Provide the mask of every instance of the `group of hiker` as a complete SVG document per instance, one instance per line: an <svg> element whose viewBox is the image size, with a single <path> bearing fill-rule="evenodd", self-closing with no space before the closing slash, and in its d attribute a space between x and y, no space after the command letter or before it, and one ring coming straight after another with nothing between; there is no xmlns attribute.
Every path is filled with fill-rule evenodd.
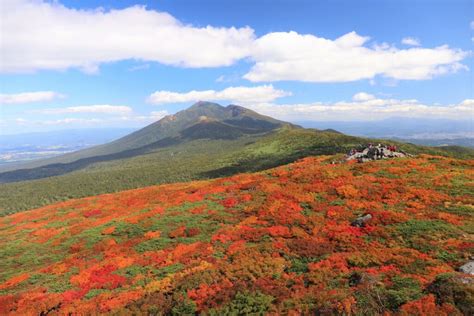
<svg viewBox="0 0 474 316"><path fill-rule="evenodd" d="M362 162L373 160L377 160L386 158L403 157L407 156L406 153L398 149L396 145L389 145L381 144L375 145L371 143L368 146L356 149L356 148L351 149L351 150L348 154L347 160L357 159L357 161Z"/></svg>

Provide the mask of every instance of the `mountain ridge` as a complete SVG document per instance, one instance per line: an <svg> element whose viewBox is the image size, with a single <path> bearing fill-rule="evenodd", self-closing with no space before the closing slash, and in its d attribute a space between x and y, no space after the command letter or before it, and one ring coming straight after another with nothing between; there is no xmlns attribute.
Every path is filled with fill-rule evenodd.
<svg viewBox="0 0 474 316"><path fill-rule="evenodd" d="M274 128L290 123L276 120L240 106L232 105L225 107L215 103L203 101L198 101L190 107L175 114L169 115L149 125L122 138L110 143L110 145L115 145L119 144L130 149L140 147L161 139L174 136L182 130L198 123L200 118L204 116L219 121L224 121L230 125L235 121L248 117L257 121L272 123Z"/></svg>
<svg viewBox="0 0 474 316"><path fill-rule="evenodd" d="M80 159L113 154L146 146L166 138L178 137L180 132L200 122L200 117L206 117L212 120L221 121L232 127L236 127L247 128L249 133L252 130L263 132L267 132L283 126L291 126L299 129L299 126L290 123L277 120L240 106L231 104L226 107L211 102L199 101L188 108L171 115L168 115L161 119L127 135L111 142L64 155L42 160L22 164L18 164L13 167L15 169L29 169L57 163L68 163L76 161ZM11 167L0 168L0 172L13 171Z"/></svg>

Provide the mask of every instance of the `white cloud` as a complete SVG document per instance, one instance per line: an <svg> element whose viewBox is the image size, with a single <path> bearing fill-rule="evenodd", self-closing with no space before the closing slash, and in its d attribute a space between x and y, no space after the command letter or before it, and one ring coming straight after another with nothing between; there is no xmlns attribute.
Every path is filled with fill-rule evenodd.
<svg viewBox="0 0 474 316"><path fill-rule="evenodd" d="M134 6L116 10L94 9L79 10L66 7L55 1L29 0L3 0L0 15L2 22L2 59L0 71L8 73L27 72L42 70L64 70L76 67L87 73L97 73L101 64L131 59L141 62L157 62L168 65L199 68L229 66L246 57L255 63L244 78L254 82L270 82L284 80L291 80L311 82L346 82L372 78L379 76L399 80L417 80L426 79L468 68L460 63L468 54L459 49L453 49L445 45L433 48L415 47L400 49L385 43L368 47L369 38L352 32L335 39L328 39L309 34L305 35L294 32L279 32L269 33L257 39L252 28L219 27L211 26L200 27L184 24L166 12L160 12L141 6ZM412 44L417 42L410 38Z"/></svg>
<svg viewBox="0 0 474 316"><path fill-rule="evenodd" d="M473 29L474 29L474 21L471 21L470 24L470 28Z"/></svg>
<svg viewBox="0 0 474 316"><path fill-rule="evenodd" d="M117 10L78 10L68 8L56 2L46 2L39 0L2 0L1 18L2 22L2 60L1 67L3 72L28 72L45 69L60 70L71 68L79 68L88 73L96 73L100 64L128 59L154 61L169 65L188 67L211 67L231 65L236 61L247 56L251 45L255 37L252 29L248 27L240 28L212 27L214 26L198 27L183 24L168 13L148 10L143 6L134 6Z"/></svg>
<svg viewBox="0 0 474 316"><path fill-rule="evenodd" d="M63 98L64 96L56 92L50 91L39 91L35 92L27 92L15 94L0 94L0 104L19 104L39 102L45 102L55 100L53 99Z"/></svg>
<svg viewBox="0 0 474 316"><path fill-rule="evenodd" d="M402 39L401 43L406 45L413 46L420 46L421 44L419 40L415 38L411 37L406 37Z"/></svg>
<svg viewBox="0 0 474 316"><path fill-rule="evenodd" d="M355 94L352 99L355 101L366 101L375 99L375 96L364 92L360 92L360 93Z"/></svg>
<svg viewBox="0 0 474 316"><path fill-rule="evenodd" d="M263 86L249 87L245 87L241 86L237 87L229 87L220 91L211 90L191 91L183 93L168 91L156 91L148 97L147 102L154 104L182 103L187 102L194 102L202 100L211 101L215 101L226 100L235 103L245 105L255 103L271 102L279 98L291 95L291 93L283 90L276 89L271 85L261 85Z"/></svg>
<svg viewBox="0 0 474 316"><path fill-rule="evenodd" d="M430 105L422 103L414 99L400 100L396 99L368 98L360 97L366 93L359 93L353 96L353 101L343 101L332 103L325 103L321 102L294 104L285 104L281 105L268 103L257 104L250 107L259 112L279 119L295 121L360 121L377 120L392 117L427 118L437 118L465 120L467 118L472 118L474 114L474 99L468 99L457 104L443 105Z"/></svg>
<svg viewBox="0 0 474 316"><path fill-rule="evenodd" d="M471 111L471 118L474 114L474 99L467 99L463 101L458 105L458 106L463 109Z"/></svg>
<svg viewBox="0 0 474 316"><path fill-rule="evenodd" d="M114 105L89 105L85 106L77 106L62 108L55 108L39 110L34 111L35 113L50 114L61 114L82 113L89 113L104 114L121 115L128 114L132 113L132 109L128 106Z"/></svg>
<svg viewBox="0 0 474 316"><path fill-rule="evenodd" d="M236 82L241 80L242 74L234 73L227 75L222 75L218 77L215 81L215 82L222 83L227 83Z"/></svg>
<svg viewBox="0 0 474 316"><path fill-rule="evenodd" d="M80 118L64 118L62 119L52 120L30 121L29 123L32 125L68 125L75 124L83 126L84 125L94 125L98 123L102 123L105 121L101 119L92 118L88 119Z"/></svg>
<svg viewBox="0 0 474 316"><path fill-rule="evenodd" d="M399 80L414 80L429 79L435 76L454 72L466 67L459 62L467 56L467 52L457 49L452 49L445 45L434 48L418 48L400 49L386 44L369 48L365 46L369 38L361 36L354 32L348 33L334 40L327 39L311 35L302 35L295 32L278 32L265 35L256 40L252 54L252 58L256 63L244 77L252 82L291 80L311 82L346 82L364 79L373 79L376 75Z"/></svg>
<svg viewBox="0 0 474 316"><path fill-rule="evenodd" d="M64 125L69 127L74 126L80 127L91 126L97 126L98 123L102 126L124 126L124 124L128 126L143 126L143 124L149 124L158 120L169 114L166 110L162 111L156 111L152 112L148 115L142 115L134 113L117 113L122 115L118 116L94 117L81 118L75 117L66 117L58 119L41 119L43 120L31 119L17 118L13 120L0 120L0 124L3 123L10 126L14 123L19 126L37 127L42 126L62 126Z"/></svg>

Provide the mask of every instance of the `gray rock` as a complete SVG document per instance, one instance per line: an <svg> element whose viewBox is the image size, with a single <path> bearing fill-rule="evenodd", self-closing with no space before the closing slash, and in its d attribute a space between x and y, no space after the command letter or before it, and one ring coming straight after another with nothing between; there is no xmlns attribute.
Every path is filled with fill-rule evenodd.
<svg viewBox="0 0 474 316"><path fill-rule="evenodd" d="M459 266L459 271L466 274L474 275L474 261L470 261L460 267Z"/></svg>
<svg viewBox="0 0 474 316"><path fill-rule="evenodd" d="M346 156L346 160L350 161L351 160L356 160L359 162L366 162L375 160L393 158L411 157L413 156L402 151L393 151L386 146L382 145L367 147L360 151L354 153L351 151L352 155Z"/></svg>
<svg viewBox="0 0 474 316"><path fill-rule="evenodd" d="M370 214L366 214L362 216L355 219L351 224L351 226L358 227L365 227L367 222L371 220L372 219L372 215Z"/></svg>

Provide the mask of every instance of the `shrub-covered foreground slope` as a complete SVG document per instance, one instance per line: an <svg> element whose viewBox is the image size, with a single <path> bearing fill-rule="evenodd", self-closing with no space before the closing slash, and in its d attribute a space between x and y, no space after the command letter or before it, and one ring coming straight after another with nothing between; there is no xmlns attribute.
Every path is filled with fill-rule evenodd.
<svg viewBox="0 0 474 316"><path fill-rule="evenodd" d="M473 160L460 160L430 156L415 158L372 162L364 164L327 164L329 157L307 158L295 163L260 173L239 175L215 180L157 186L65 202L0 218L0 314L75 314L108 313L113 314L192 315L198 312L212 315L239 314L332 314L473 315L473 278L455 271L474 251ZM351 227L350 222L366 212L374 216L365 228Z"/></svg>

